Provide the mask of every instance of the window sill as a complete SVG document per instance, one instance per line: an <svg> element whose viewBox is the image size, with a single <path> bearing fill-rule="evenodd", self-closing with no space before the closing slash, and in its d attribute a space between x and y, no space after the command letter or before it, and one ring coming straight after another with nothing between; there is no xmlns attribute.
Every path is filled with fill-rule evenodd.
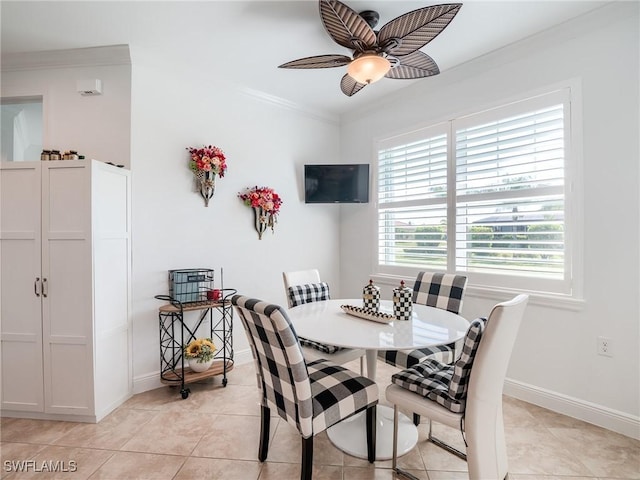
<svg viewBox="0 0 640 480"><path fill-rule="evenodd" d="M572 297L568 295L554 294L547 292L541 292L522 290L514 290L498 287L493 287L468 284L466 288L465 295L468 297L488 299L498 302L509 300L519 293L525 293L530 295L529 304L552 308L574 311L583 311L585 304L585 300ZM406 281L406 277L396 275L384 274L374 274L369 277L377 284L396 287L402 279ZM406 286L412 288L411 283Z"/></svg>

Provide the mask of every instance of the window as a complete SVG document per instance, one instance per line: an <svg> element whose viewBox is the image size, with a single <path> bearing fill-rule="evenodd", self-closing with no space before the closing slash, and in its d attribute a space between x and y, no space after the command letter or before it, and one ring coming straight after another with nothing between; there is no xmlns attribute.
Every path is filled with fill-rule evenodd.
<svg viewBox="0 0 640 480"><path fill-rule="evenodd" d="M405 274L412 270L436 270L465 273L474 284L496 286L509 286L560 293L570 293L571 261L565 212L567 204L566 178L570 122L569 89L564 90L464 117L380 142L378 150L378 253L378 268L383 273Z"/></svg>

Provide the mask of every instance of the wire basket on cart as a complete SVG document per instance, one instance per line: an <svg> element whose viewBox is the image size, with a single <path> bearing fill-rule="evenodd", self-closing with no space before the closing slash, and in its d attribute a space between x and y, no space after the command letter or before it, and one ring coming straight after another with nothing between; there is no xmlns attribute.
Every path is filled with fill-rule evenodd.
<svg viewBox="0 0 640 480"><path fill-rule="evenodd" d="M171 298L183 304L194 304L211 300L210 296L214 289L214 269L200 269L193 269L169 270L169 290Z"/></svg>

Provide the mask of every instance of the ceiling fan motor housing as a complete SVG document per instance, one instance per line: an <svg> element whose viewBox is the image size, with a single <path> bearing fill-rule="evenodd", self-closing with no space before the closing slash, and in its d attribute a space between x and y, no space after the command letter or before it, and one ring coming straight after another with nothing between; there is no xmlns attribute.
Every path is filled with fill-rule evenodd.
<svg viewBox="0 0 640 480"><path fill-rule="evenodd" d="M379 20L379 13L375 11L371 10L366 10L359 13L359 14L367 23L372 29L378 24Z"/></svg>

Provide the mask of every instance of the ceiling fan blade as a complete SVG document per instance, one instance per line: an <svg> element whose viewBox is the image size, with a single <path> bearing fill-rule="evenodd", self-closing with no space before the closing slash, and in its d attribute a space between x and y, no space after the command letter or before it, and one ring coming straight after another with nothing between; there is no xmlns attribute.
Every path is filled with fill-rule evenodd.
<svg viewBox="0 0 640 480"><path fill-rule="evenodd" d="M435 61L428 55L420 51L417 51L405 56L396 57L399 63L388 71L385 77L395 79L411 79L422 78L436 75L440 73L439 69Z"/></svg>
<svg viewBox="0 0 640 480"><path fill-rule="evenodd" d="M282 64L277 68L305 69L328 68L344 66L351 62L351 58L343 55L334 55L330 54L328 55L323 55L307 57L295 60Z"/></svg>
<svg viewBox="0 0 640 480"><path fill-rule="evenodd" d="M333 40L340 45L353 50L362 51L373 48L376 44L376 36L373 30L363 18L355 11L346 5L337 0L320 0L319 5L320 14L324 27Z"/></svg>
<svg viewBox="0 0 640 480"><path fill-rule="evenodd" d="M346 95L350 97L358 92L366 86L366 84L359 83L347 74L342 77L340 85L342 92Z"/></svg>
<svg viewBox="0 0 640 480"><path fill-rule="evenodd" d="M381 28L378 34L378 43L383 50L395 56L405 56L418 50L435 38L452 20L461 8L462 4L442 4L421 8L403 15L389 22ZM385 44L389 45L388 50L385 50ZM394 43L394 38L400 41Z"/></svg>

